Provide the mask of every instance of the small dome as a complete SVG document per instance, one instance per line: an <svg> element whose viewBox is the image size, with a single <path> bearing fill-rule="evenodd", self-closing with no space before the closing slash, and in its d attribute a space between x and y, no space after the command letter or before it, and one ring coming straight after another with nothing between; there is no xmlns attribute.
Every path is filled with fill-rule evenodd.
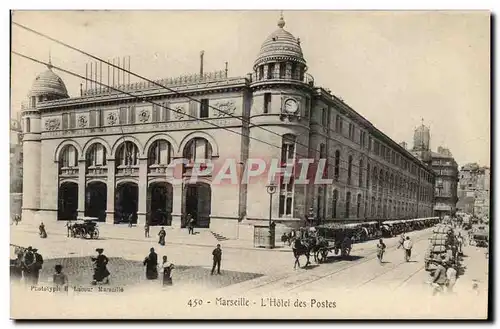
<svg viewBox="0 0 500 329"><path fill-rule="evenodd" d="M284 30L285 22L281 16L277 24L279 28L269 35L262 45L258 56L254 64L254 69L258 66L267 62L274 62L284 60L297 62L305 65L306 64L300 44L300 40L295 38L290 32Z"/></svg>
<svg viewBox="0 0 500 329"><path fill-rule="evenodd" d="M425 133L430 132L430 131L429 127L426 126L422 124L422 125L416 128L415 131L416 132L420 132Z"/></svg>
<svg viewBox="0 0 500 329"><path fill-rule="evenodd" d="M65 85L62 79L52 71L50 65L47 70L39 74L36 78L29 93L29 96L56 96L60 98L67 98L68 96L67 90Z"/></svg>

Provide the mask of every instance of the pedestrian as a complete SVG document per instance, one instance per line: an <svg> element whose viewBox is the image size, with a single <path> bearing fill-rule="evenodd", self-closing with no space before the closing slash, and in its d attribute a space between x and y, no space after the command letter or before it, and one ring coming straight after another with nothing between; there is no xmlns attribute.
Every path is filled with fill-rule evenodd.
<svg viewBox="0 0 500 329"><path fill-rule="evenodd" d="M401 234L400 239L399 238L397 249L401 249L399 248L403 247L403 245L405 241L405 234L403 234L405 233Z"/></svg>
<svg viewBox="0 0 500 329"><path fill-rule="evenodd" d="M154 248L150 248L150 252L148 256L144 259L143 265L146 266L146 278L149 280L154 280L158 278L158 272L157 268L158 264L158 257L156 253L155 252Z"/></svg>
<svg viewBox="0 0 500 329"><path fill-rule="evenodd" d="M172 284L172 279L171 274L174 267L174 265L172 263L168 262L167 256L163 256L162 269L162 278L163 276L162 285L165 286L171 286Z"/></svg>
<svg viewBox="0 0 500 329"><path fill-rule="evenodd" d="M71 220L68 220L65 225L65 226L67 229L67 237L70 237L71 229L72 227Z"/></svg>
<svg viewBox="0 0 500 329"><path fill-rule="evenodd" d="M446 270L443 264L446 263L446 256L442 254L441 258L441 262L439 262L436 269L433 274L433 281L432 279L431 284L433 287L433 291L432 296L436 295L438 292L442 292L447 280L446 275Z"/></svg>
<svg viewBox="0 0 500 329"><path fill-rule="evenodd" d="M33 249L30 245L25 251L23 258L23 272L24 282L27 284L31 284L33 280L33 269L35 262L35 258L33 253Z"/></svg>
<svg viewBox="0 0 500 329"><path fill-rule="evenodd" d="M109 259L103 254L104 249L102 248L97 248L96 251L98 254L98 256L94 258L93 256L92 260L94 263L94 272L92 284L97 284L97 282L103 282L104 280L104 283L109 284L109 279L110 273L107 268L107 264L109 263Z"/></svg>
<svg viewBox="0 0 500 329"><path fill-rule="evenodd" d="M186 223L187 221L188 229L188 234L194 234L194 219L191 214L187 214Z"/></svg>
<svg viewBox="0 0 500 329"><path fill-rule="evenodd" d="M447 292L449 293L453 293L453 289L457 279L457 271L451 263L447 263L448 268L447 268L446 272L447 284L446 282Z"/></svg>
<svg viewBox="0 0 500 329"><path fill-rule="evenodd" d="M127 226L132 227L133 216L132 212L128 217L128 221L129 225Z"/></svg>
<svg viewBox="0 0 500 329"><path fill-rule="evenodd" d="M68 281L67 275L62 272L62 265L58 264L56 265L55 266L55 272L53 275L53 282L56 287L60 287L63 288L64 291L67 291Z"/></svg>
<svg viewBox="0 0 500 329"><path fill-rule="evenodd" d="M212 253L213 257L213 266L211 271L211 275L213 275L216 267L217 267L217 274L221 275L220 271L221 261L222 256L222 252L220 244L217 244L217 246L213 251Z"/></svg>
<svg viewBox="0 0 500 329"><path fill-rule="evenodd" d="M150 226L148 222L146 222L144 227L145 233L145 238L149 238L150 236Z"/></svg>
<svg viewBox="0 0 500 329"><path fill-rule="evenodd" d="M161 229L159 233L158 232L159 239L158 243L163 246L165 245L166 232L164 228L165 227L161 227Z"/></svg>
<svg viewBox="0 0 500 329"><path fill-rule="evenodd" d="M403 244L403 248L405 253L405 261L408 263L411 257L411 252L413 245L413 243L408 235L406 238Z"/></svg>
<svg viewBox="0 0 500 329"><path fill-rule="evenodd" d="M38 284L40 272L43 266L43 259L42 255L38 253L38 249L34 248L33 247L33 252L35 263L34 261L32 273L33 284L37 285Z"/></svg>
<svg viewBox="0 0 500 329"><path fill-rule="evenodd" d="M42 221L39 227L39 234L41 238L47 238L47 234L45 228L45 226L43 222Z"/></svg>
<svg viewBox="0 0 500 329"><path fill-rule="evenodd" d="M377 245L377 257L381 265L383 262L383 257L386 247L386 246L382 239L379 239L379 243Z"/></svg>

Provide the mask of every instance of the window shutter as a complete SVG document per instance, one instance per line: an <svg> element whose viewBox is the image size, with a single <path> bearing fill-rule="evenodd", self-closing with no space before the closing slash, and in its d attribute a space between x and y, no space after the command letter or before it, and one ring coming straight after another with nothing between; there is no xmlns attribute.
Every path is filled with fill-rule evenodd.
<svg viewBox="0 0 500 329"><path fill-rule="evenodd" d="M135 106L129 106L128 111L129 118L128 121L129 124L134 124L135 122Z"/></svg>
<svg viewBox="0 0 500 329"><path fill-rule="evenodd" d="M74 112L71 112L70 115L70 128L72 129L76 127L76 116Z"/></svg>
<svg viewBox="0 0 500 329"><path fill-rule="evenodd" d="M68 152L69 161L68 162L68 166L70 167L74 167L76 166L75 162L76 158L75 149L73 147L69 147L67 152Z"/></svg>
<svg viewBox="0 0 500 329"><path fill-rule="evenodd" d="M163 106L161 107L162 119L163 122L166 122L170 120L170 116L171 112L168 108L169 108L169 103L166 102L162 104Z"/></svg>
<svg viewBox="0 0 500 329"><path fill-rule="evenodd" d="M164 142L160 142L159 144L160 152L160 163L163 164L168 164L168 158L169 154L168 143Z"/></svg>

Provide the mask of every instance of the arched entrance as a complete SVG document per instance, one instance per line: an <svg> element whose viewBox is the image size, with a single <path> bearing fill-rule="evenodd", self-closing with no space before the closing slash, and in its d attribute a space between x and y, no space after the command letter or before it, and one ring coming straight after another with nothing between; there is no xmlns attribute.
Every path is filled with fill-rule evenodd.
<svg viewBox="0 0 500 329"><path fill-rule="evenodd" d="M59 186L58 195L58 220L76 220L78 212L78 184L73 182L64 182Z"/></svg>
<svg viewBox="0 0 500 329"><path fill-rule="evenodd" d="M148 189L147 210L147 220L150 225L156 225L169 226L171 225L172 217L171 216L173 204L173 192L172 185L166 182L155 182L150 184Z"/></svg>
<svg viewBox="0 0 500 329"><path fill-rule="evenodd" d="M86 190L85 207L85 216L94 217L98 217L99 221L104 222L106 218L107 200L107 187L105 183L101 182L90 182L87 186Z"/></svg>
<svg viewBox="0 0 500 329"><path fill-rule="evenodd" d="M122 182L124 183L119 183L116 189L115 208L115 223L129 223L130 216L132 216L132 223L137 223L138 199L138 185L133 182Z"/></svg>
<svg viewBox="0 0 500 329"><path fill-rule="evenodd" d="M194 219L195 219L197 227L203 227L208 228L210 223L211 203L211 188L209 184L200 182L195 184L190 184L185 187L185 193L184 214L191 214ZM186 224L184 218L182 224L183 228Z"/></svg>

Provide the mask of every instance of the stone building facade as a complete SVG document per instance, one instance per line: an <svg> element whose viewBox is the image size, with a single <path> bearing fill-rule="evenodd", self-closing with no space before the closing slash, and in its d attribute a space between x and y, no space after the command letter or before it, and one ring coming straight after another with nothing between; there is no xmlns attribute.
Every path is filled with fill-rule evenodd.
<svg viewBox="0 0 500 329"><path fill-rule="evenodd" d="M414 132L414 143L412 151L413 155L429 165L430 165L435 173L435 196L434 213L436 216L443 215L453 215L456 211L456 205L458 201L457 191L458 181L458 166L449 149L439 146L436 153L432 151L430 145L431 140L430 133L430 129L422 123L422 125L416 128Z"/></svg>
<svg viewBox="0 0 500 329"><path fill-rule="evenodd" d="M489 207L490 191L490 170L488 167L480 166L475 163L465 164L460 170L459 177L458 197L459 199L457 206L458 210L481 217L489 217L490 215Z"/></svg>
<svg viewBox="0 0 500 329"><path fill-rule="evenodd" d="M146 82L114 86L124 92L101 88L86 90L78 97L69 97L63 81L50 68L37 77L29 94L29 102L22 108L24 139L24 178L23 215L62 220L84 215L115 223L131 218L140 223L148 220L153 224L182 226L182 214L191 213L200 226L209 226L230 236L240 221L268 221L270 195L266 193L267 179L257 179L246 184L231 184L217 181L212 173L202 177L194 184L190 182L195 160L220 169L230 158L238 165L247 163L249 159L278 160L281 165L296 163L299 158L327 159L325 175L334 180L332 184L316 185L312 181L307 185L295 184L294 176L290 182L277 181L278 188L272 203L271 216L277 223L299 223L312 209L317 219L326 220L386 219L393 218L428 217L432 214L434 172L329 91L316 85L307 70L299 39L284 29L285 21L280 17L277 29L264 41L250 74L243 77L229 77L226 71L190 75L156 81L171 90ZM189 159L188 163L173 167L172 162L177 159ZM180 171L183 179L173 179ZM246 168L238 168L238 175Z"/></svg>

